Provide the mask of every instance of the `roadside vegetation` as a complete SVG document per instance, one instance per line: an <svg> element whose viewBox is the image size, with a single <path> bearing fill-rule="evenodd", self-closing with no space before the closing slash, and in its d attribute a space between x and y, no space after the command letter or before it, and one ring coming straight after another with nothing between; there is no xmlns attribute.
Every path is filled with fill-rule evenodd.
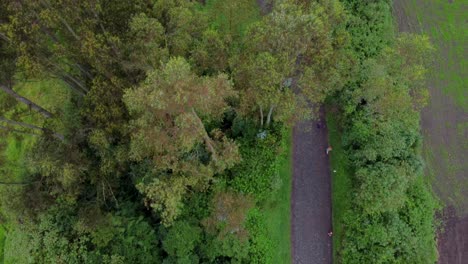
<svg viewBox="0 0 468 264"><path fill-rule="evenodd" d="M426 65L428 65L433 49L427 37L418 35L397 34L392 20L391 7L392 1L369 1L343 1L351 16L348 22L348 26L352 41L351 48L358 65L354 77L334 99L340 107L341 144L346 152L346 161L336 161L340 157L332 159L332 164L338 168L350 164L351 186L339 175L334 180L334 189L346 189L350 195L350 204L339 202L333 211L345 208L346 212L334 213L334 223L338 233L335 256L336 263L435 263L437 259L435 235L435 214L438 204L432 194L429 184L423 178L423 162L421 156L421 136L419 122L419 110L427 103L427 90L425 86ZM329 117L333 129L336 125L335 118ZM343 198L339 192L333 194L335 199ZM334 141L336 130L332 130L331 140Z"/></svg>
<svg viewBox="0 0 468 264"><path fill-rule="evenodd" d="M326 119L328 130L328 135L329 145L334 147L330 156L329 155L332 180L332 201L333 251L333 259L338 260L341 258L340 253L343 246L345 232L343 222L346 212L352 211L352 175L353 177L352 168L349 163L347 152L343 146L341 137L343 132L340 126L342 122L336 114L335 109L329 108L327 111L327 115Z"/></svg>

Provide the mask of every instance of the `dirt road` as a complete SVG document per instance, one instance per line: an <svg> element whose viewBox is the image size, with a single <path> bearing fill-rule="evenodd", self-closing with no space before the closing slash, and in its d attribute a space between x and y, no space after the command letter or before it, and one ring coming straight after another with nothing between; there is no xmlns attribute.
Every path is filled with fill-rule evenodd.
<svg viewBox="0 0 468 264"><path fill-rule="evenodd" d="M332 239L327 235L331 228L331 182L328 157L326 154L327 142L327 129L324 121L320 121L320 128L317 127L317 121L305 121L296 125L293 131L293 188L291 201L292 205L291 227L292 251L292 263L297 264L325 264L332 263ZM324 112L321 110L321 119L323 120Z"/></svg>

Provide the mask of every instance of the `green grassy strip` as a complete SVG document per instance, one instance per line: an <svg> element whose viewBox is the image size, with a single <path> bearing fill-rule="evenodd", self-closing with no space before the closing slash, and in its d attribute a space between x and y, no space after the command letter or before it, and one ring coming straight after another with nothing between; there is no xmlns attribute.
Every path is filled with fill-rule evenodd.
<svg viewBox="0 0 468 264"><path fill-rule="evenodd" d="M331 152L330 159L332 178L332 211L333 233L333 255L334 263L340 263L340 250L341 250L344 237L343 220L345 212L351 207L351 180L352 174L345 151L342 146L341 137L341 133L339 127L339 123L336 114L330 112L326 117L328 129L329 144L333 147L333 151Z"/></svg>
<svg viewBox="0 0 468 264"><path fill-rule="evenodd" d="M291 183L292 175L291 156L292 146L292 135L291 130L287 130L283 136L283 148L285 154L280 163L279 172L280 179L282 184L280 188L272 199L265 207L264 212L269 235L272 240L273 249L272 250L273 255L272 258L276 263L291 263L291 228L290 223L291 207L291 193L292 187Z"/></svg>

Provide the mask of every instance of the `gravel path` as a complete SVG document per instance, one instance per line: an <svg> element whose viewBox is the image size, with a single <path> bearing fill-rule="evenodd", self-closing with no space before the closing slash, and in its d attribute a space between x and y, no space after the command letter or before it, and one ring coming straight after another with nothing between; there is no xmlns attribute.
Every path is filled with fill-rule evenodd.
<svg viewBox="0 0 468 264"><path fill-rule="evenodd" d="M332 263L332 239L327 235L331 228L331 181L328 157L325 152L327 147L327 131L324 121L319 122L321 127L317 128L318 121L306 121L296 125L293 131L293 177L291 229L292 249L292 263L297 264L325 264ZM324 113L321 111L321 120L323 120Z"/></svg>

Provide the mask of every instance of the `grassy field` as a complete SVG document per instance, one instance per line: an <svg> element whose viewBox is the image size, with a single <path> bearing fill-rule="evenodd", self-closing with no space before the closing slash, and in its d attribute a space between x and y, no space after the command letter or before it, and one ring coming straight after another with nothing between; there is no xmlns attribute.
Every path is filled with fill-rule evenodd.
<svg viewBox="0 0 468 264"><path fill-rule="evenodd" d="M287 131L284 136L283 147L285 154L280 164L279 174L281 183L281 187L275 194L275 195L269 203L264 209L264 213L266 218L268 233L271 238L273 247L273 260L277 263L282 263L286 264L291 262L291 227L290 223L291 209L291 179L292 175L291 158L292 148L291 150L292 140L291 131Z"/></svg>
<svg viewBox="0 0 468 264"><path fill-rule="evenodd" d="M468 1L428 0L411 0L407 1L395 0L397 11L396 17L401 29L428 35L437 50L434 56L434 62L428 75L428 84L431 97L429 105L422 113L422 126L424 137L424 150L423 154L427 164L426 169L426 174L433 179L433 188L439 196L446 204L455 206L460 214L468 214L468 182L465 175L468 170L468 164L465 158L468 154L468 143L466 139L468 135L468 93L467 54L468 35L466 15L468 11Z"/></svg>
<svg viewBox="0 0 468 264"><path fill-rule="evenodd" d="M352 173L348 165L348 161L347 156L342 146L340 129L338 125L339 123L335 114L330 111L326 118L328 129L329 143L333 148L330 157L330 165L332 176L332 211L333 233L333 255L334 263L339 263L340 250L342 245L344 232L342 222L345 212L350 208L351 204L350 189L351 191L351 179Z"/></svg>

